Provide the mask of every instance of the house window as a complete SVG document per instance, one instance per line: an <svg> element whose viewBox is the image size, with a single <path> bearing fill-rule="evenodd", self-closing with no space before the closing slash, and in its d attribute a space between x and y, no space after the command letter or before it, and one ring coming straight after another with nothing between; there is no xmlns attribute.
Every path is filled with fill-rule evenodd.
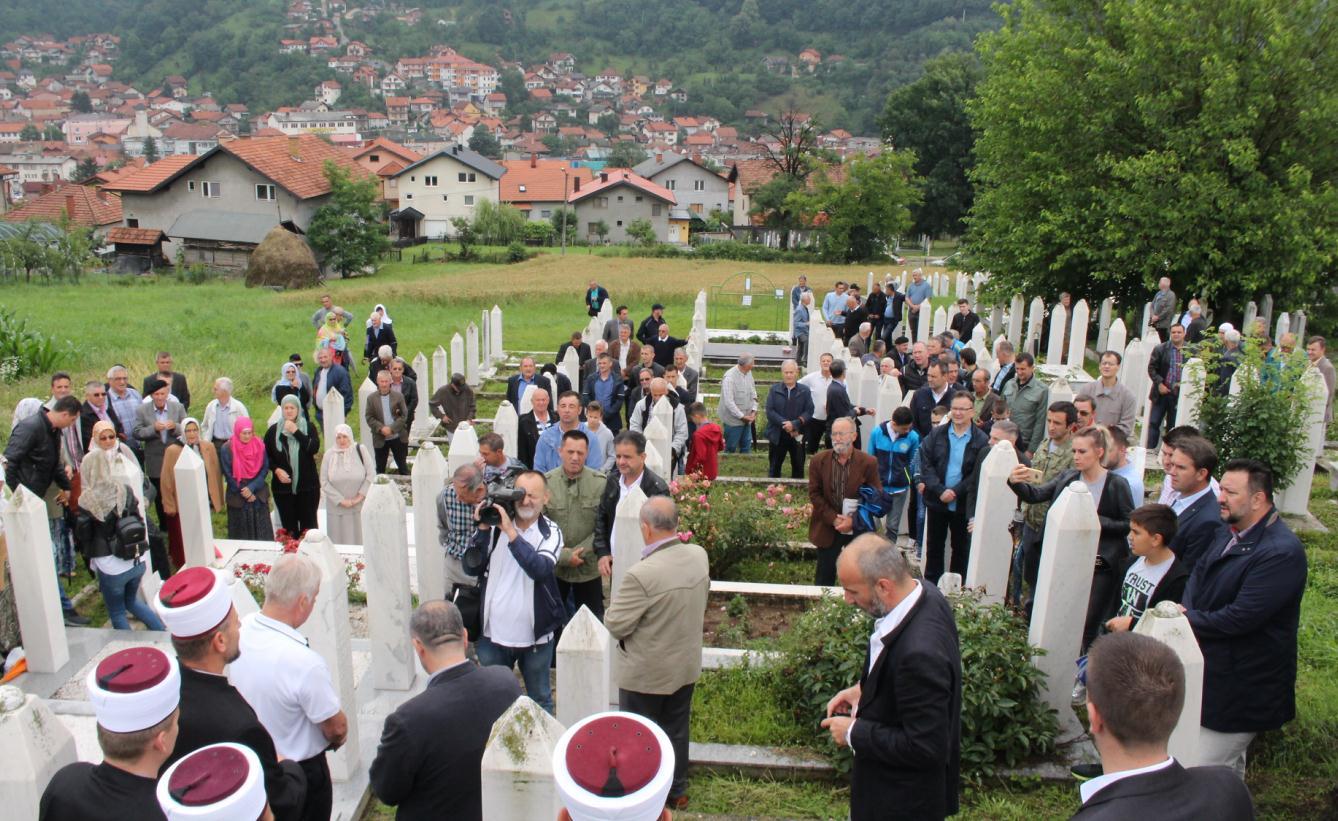
<svg viewBox="0 0 1338 821"><path fill-rule="evenodd" d="M676 190L676 180L671 179L665 181L665 187L669 190Z"/></svg>
<svg viewBox="0 0 1338 821"><path fill-rule="evenodd" d="M444 202L448 201L448 195L443 194L442 197L442 201Z"/></svg>
<svg viewBox="0 0 1338 821"><path fill-rule="evenodd" d="M404 195L406 200L414 198L412 193L408 193Z"/></svg>
<svg viewBox="0 0 1338 821"><path fill-rule="evenodd" d="M474 205L474 195L464 195L464 203L466 206L470 206Z"/></svg>
<svg viewBox="0 0 1338 821"><path fill-rule="evenodd" d="M424 183L426 187L436 187L438 183L438 178L434 175L426 175L424 179Z"/></svg>
<svg viewBox="0 0 1338 821"><path fill-rule="evenodd" d="M202 196L205 198L217 198L221 197L221 183L214 181L205 181L201 183Z"/></svg>
<svg viewBox="0 0 1338 821"><path fill-rule="evenodd" d="M695 180L693 186L693 191L705 191L705 180Z"/></svg>
<svg viewBox="0 0 1338 821"><path fill-rule="evenodd" d="M622 227L623 225L623 221L621 220L617 220L616 222L616 226L618 227Z"/></svg>
<svg viewBox="0 0 1338 821"><path fill-rule="evenodd" d="M139 220L136 218L126 218L126 227L131 228L139 228Z"/></svg>
<svg viewBox="0 0 1338 821"><path fill-rule="evenodd" d="M660 204L653 204L651 208L651 216L657 217L661 215L661 211L662 207Z"/></svg>
<svg viewBox="0 0 1338 821"><path fill-rule="evenodd" d="M635 197L635 202L639 203L643 201L643 197L639 195Z"/></svg>
<svg viewBox="0 0 1338 821"><path fill-rule="evenodd" d="M551 218L552 214L551 209L545 209L541 211L541 218L546 219Z"/></svg>
<svg viewBox="0 0 1338 821"><path fill-rule="evenodd" d="M471 171L468 175L468 182L476 182L476 174Z"/></svg>
<svg viewBox="0 0 1338 821"><path fill-rule="evenodd" d="M609 204L608 197L598 197L594 199L594 207L598 209L607 209Z"/></svg>
<svg viewBox="0 0 1338 821"><path fill-rule="evenodd" d="M379 154L371 154L368 159L372 162L379 162L380 160Z"/></svg>
<svg viewBox="0 0 1338 821"><path fill-rule="evenodd" d="M194 192L196 189L196 183L193 179L187 182L188 192Z"/></svg>
<svg viewBox="0 0 1338 821"><path fill-rule="evenodd" d="M255 186L256 194L256 199L262 201L274 201L276 198L276 190L274 184L258 184Z"/></svg>

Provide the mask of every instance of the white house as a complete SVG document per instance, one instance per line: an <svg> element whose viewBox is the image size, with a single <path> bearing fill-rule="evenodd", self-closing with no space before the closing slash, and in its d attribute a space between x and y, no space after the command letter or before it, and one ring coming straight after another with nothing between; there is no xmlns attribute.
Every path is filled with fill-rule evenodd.
<svg viewBox="0 0 1338 821"><path fill-rule="evenodd" d="M443 238L453 236L452 219L459 217L472 219L475 206L485 199L497 204L500 200L500 181L506 170L502 165L459 145L453 145L402 169L393 176L398 191L400 208L390 215L401 238L416 237Z"/></svg>

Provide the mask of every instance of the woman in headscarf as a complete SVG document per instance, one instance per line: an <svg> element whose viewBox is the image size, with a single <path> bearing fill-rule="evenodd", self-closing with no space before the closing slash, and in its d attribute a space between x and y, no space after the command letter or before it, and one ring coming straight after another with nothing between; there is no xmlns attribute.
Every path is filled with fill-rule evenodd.
<svg viewBox="0 0 1338 821"><path fill-rule="evenodd" d="M326 531L332 542L339 544L362 544L361 513L362 505L374 475L374 459L365 446L355 442L353 432L349 425L341 424L336 427L333 446L327 449L321 464L321 491L327 503L326 518Z"/></svg>
<svg viewBox="0 0 1338 821"><path fill-rule="evenodd" d="M366 338L364 349L364 361L370 362L377 357L380 349L384 346L391 348L392 356L397 355L398 343L395 332L386 316L379 310L373 312L367 321Z"/></svg>
<svg viewBox="0 0 1338 821"><path fill-rule="evenodd" d="M222 512L224 508L224 487L218 454L213 444L202 437L200 424L196 419L187 417L180 427L181 434L177 441L168 446L163 456L160 492L168 538L169 555L174 566L179 568L185 565L182 533L178 511L178 501L174 468L185 447L191 449L204 461L210 505L213 512Z"/></svg>
<svg viewBox="0 0 1338 821"><path fill-rule="evenodd" d="M337 306L326 315L325 322L317 332L317 349L330 348L334 354L336 361L348 368L350 363L347 349L348 345L346 328L342 320L343 316L342 309Z"/></svg>
<svg viewBox="0 0 1338 821"><path fill-rule="evenodd" d="M294 362L287 362L282 366L281 375L272 388L271 396L276 405L280 404L285 397L291 395L296 396L299 400L302 413L306 417L309 413L309 407L311 403L311 391L301 379L299 370Z"/></svg>
<svg viewBox="0 0 1338 821"><path fill-rule="evenodd" d="M373 311L366 324L368 328L373 325L372 318L379 314L383 325L388 326L393 325L393 321L389 316L386 307L381 303L377 303L374 307Z"/></svg>
<svg viewBox="0 0 1338 821"><path fill-rule="evenodd" d="M273 474L271 485L282 528L295 538L299 538L306 530L318 527L317 514L320 492L320 476L314 459L320 448L320 439L314 425L309 425L296 396L289 395L280 403L281 418L269 428L264 437L265 449Z"/></svg>
<svg viewBox="0 0 1338 821"><path fill-rule="evenodd" d="M130 514L147 526L142 496L143 476L136 458L128 446L119 442L113 423L99 420L92 428L90 446L81 463L82 488L78 504L80 514L76 529L80 534L79 543L96 575L112 627L129 631L128 610L151 630L164 630L163 624L151 608L139 598L138 593L149 549L147 538L139 546L122 546L118 541L117 521Z"/></svg>
<svg viewBox="0 0 1338 821"><path fill-rule="evenodd" d="M11 426L11 431L16 427L19 422L33 415L43 408L42 400L32 397L27 397L19 401L15 407L12 415Z"/></svg>
<svg viewBox="0 0 1338 821"><path fill-rule="evenodd" d="M269 541L273 539L273 528L269 511L269 491L266 484L270 469L263 440L255 435L253 421L246 416L234 420L233 437L220 451L220 465L226 486L225 500L228 511L228 539Z"/></svg>

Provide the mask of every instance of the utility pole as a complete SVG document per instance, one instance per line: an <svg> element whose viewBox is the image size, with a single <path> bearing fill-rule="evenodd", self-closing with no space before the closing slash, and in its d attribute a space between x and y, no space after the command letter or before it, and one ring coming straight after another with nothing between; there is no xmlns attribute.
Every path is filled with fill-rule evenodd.
<svg viewBox="0 0 1338 821"><path fill-rule="evenodd" d="M568 169L564 166L563 173L564 177L563 200L561 211L562 224L561 229L561 255L565 255L568 215L567 211L568 199L567 191L568 183Z"/></svg>

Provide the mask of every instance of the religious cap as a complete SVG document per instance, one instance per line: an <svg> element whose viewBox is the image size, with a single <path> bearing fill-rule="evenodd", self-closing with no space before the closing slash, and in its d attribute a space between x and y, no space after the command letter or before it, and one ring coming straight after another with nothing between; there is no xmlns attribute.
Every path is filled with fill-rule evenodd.
<svg viewBox="0 0 1338 821"><path fill-rule="evenodd" d="M148 383L146 393L151 395L159 390L170 387L170 383L165 380L158 378Z"/></svg>
<svg viewBox="0 0 1338 821"><path fill-rule="evenodd" d="M263 814L267 802L262 767L256 754L245 746L233 743L219 743L202 748L177 761L160 777L156 790L157 800L169 821L252 821Z"/></svg>
<svg viewBox="0 0 1338 821"><path fill-rule="evenodd" d="M1224 332L1234 330L1234 324L1227 322L1219 324L1218 329L1220 332Z"/></svg>
<svg viewBox="0 0 1338 821"><path fill-rule="evenodd" d="M161 588L155 602L155 609L171 634L178 638L190 638L202 635L212 630L224 621L232 607L232 600L228 585L219 572L210 568L197 566L185 569L171 577Z"/></svg>
<svg viewBox="0 0 1338 821"><path fill-rule="evenodd" d="M556 786L563 804L573 821L652 821L661 817L673 778L674 752L665 732L650 719L624 712L606 712L590 716L576 723L563 734L552 755Z"/></svg>
<svg viewBox="0 0 1338 821"><path fill-rule="evenodd" d="M137 732L152 727L167 718L178 706L180 691L180 675L177 661L156 647L140 646L123 650L107 656L86 677L86 691L96 713L98 724L106 730L117 733Z"/></svg>

